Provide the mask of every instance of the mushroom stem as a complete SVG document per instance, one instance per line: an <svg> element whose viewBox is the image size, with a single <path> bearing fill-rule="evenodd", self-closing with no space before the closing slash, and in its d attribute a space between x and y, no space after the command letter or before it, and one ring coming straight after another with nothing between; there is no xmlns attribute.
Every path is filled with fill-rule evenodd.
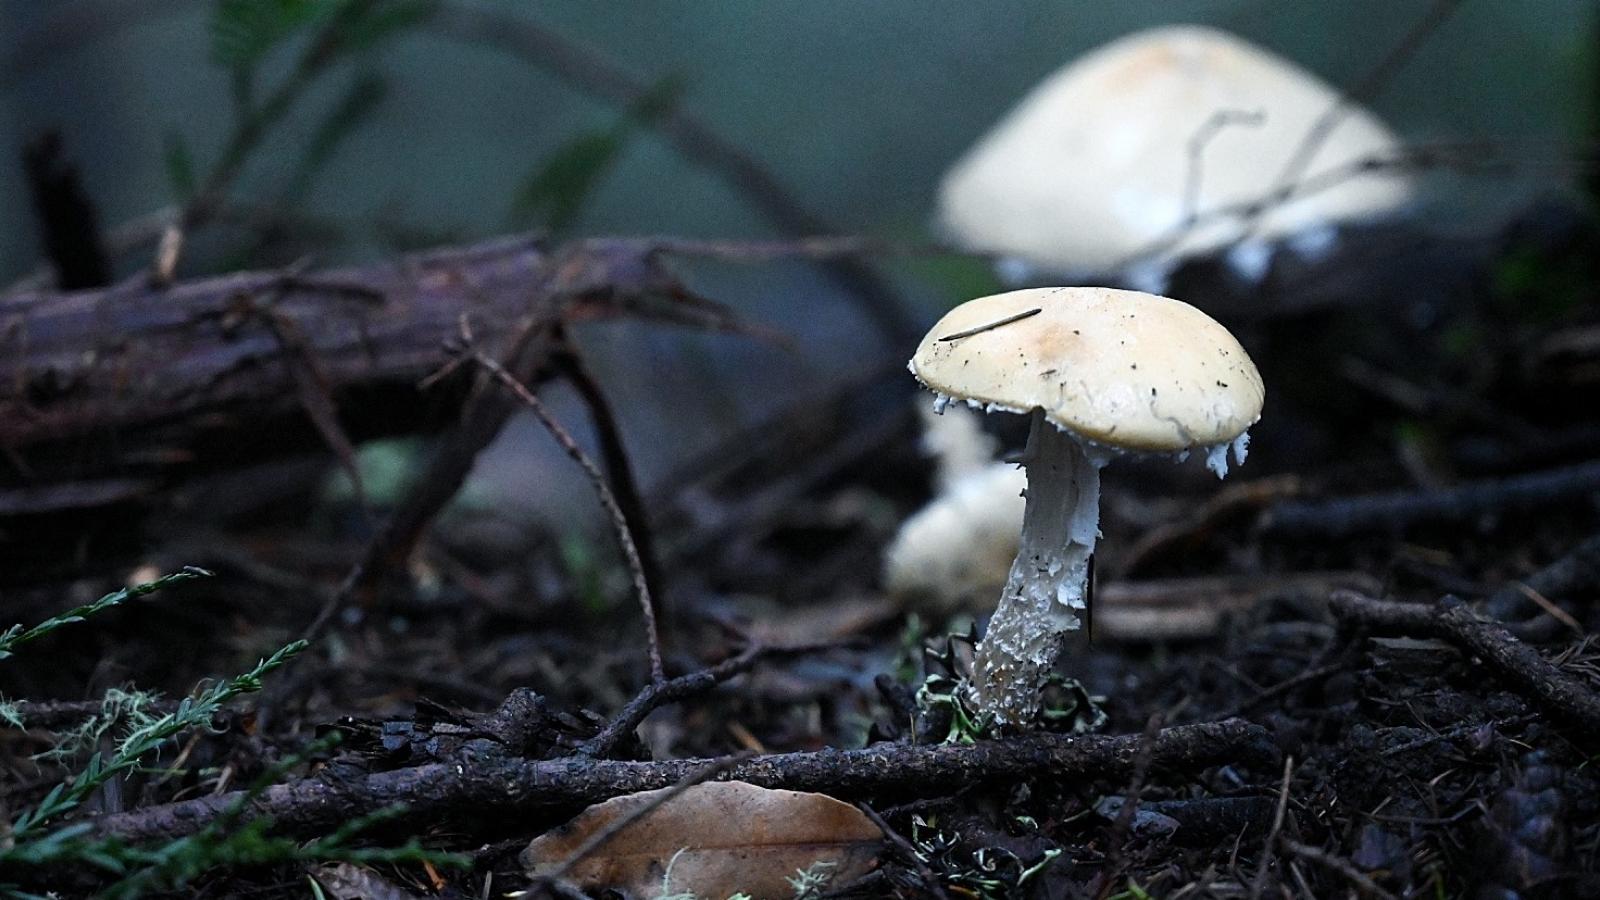
<svg viewBox="0 0 1600 900"><path fill-rule="evenodd" d="M1079 612L1086 609L1089 560L1098 536L1099 470L1105 462L1090 454L1074 436L1051 425L1040 410L1034 410L1023 462L1027 475L1026 505L1019 550L996 610L977 649L969 692L978 709L1007 724L1025 724L1038 713L1042 686L1062 647L1062 636L1081 627Z"/></svg>

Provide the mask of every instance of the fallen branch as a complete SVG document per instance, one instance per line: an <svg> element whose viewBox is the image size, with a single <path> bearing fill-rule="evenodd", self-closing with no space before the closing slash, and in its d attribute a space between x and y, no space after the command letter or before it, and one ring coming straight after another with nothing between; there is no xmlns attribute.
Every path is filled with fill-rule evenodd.
<svg viewBox="0 0 1600 900"><path fill-rule="evenodd" d="M468 314L486 350L498 356L517 336L546 323L628 316L771 338L770 333L743 326L724 308L691 294L660 262L670 242L641 238L582 240L550 249L523 238L411 256L379 265L314 273L279 271L244 273L156 288L139 281L79 293L25 292L0 299L0 515L41 513L136 500L187 474L319 449L334 423L351 442L391 434L432 431L455 419L472 379L452 379L423 392L417 382L450 361L443 345ZM306 413L306 367L314 366L322 428Z"/></svg>
<svg viewBox="0 0 1600 900"><path fill-rule="evenodd" d="M406 807L405 817L433 822L453 814L480 818L490 812L593 803L624 794L669 787L709 765L704 758L641 763L577 757L542 761L519 759L491 740L471 742L455 760L357 777L310 778L271 787L250 802L250 817L270 816L278 833L310 836L322 833L341 822L399 803ZM1033 776L1074 779L1127 778L1146 739L1141 735L1041 735L966 745L880 744L856 750L827 750L762 756L735 763L717 777L766 787L858 797L879 792L946 793L974 783ZM1265 729L1238 719L1167 728L1157 734L1150 750L1152 765L1189 770L1223 764L1270 764L1277 754ZM234 792L105 816L92 821L92 834L135 842L168 840L197 831L244 797Z"/></svg>
<svg viewBox="0 0 1600 900"><path fill-rule="evenodd" d="M1600 489L1600 461L1496 480L1469 483L1441 491L1401 491L1315 501L1287 501L1274 505L1266 515L1264 527L1269 533L1292 538L1343 537L1363 532L1395 532L1420 523L1461 522L1502 513L1536 508L1551 503L1569 501Z"/></svg>
<svg viewBox="0 0 1600 900"><path fill-rule="evenodd" d="M732 330L737 327L728 313L687 293L661 265L650 240L586 240L549 250L524 238L401 258L393 263L308 274L276 271L243 273L156 289L138 282L78 293L32 292L0 297L0 446L7 451L0 489L177 471L274 455L322 443L304 419L295 366L314 358L352 438L429 429L456 410L462 384L425 397L415 383L448 361L442 345L469 313L487 346L496 348L526 321L633 315ZM305 335L304 347L286 347L274 325Z"/></svg>
<svg viewBox="0 0 1600 900"><path fill-rule="evenodd" d="M1550 714L1590 735L1600 735L1600 697L1595 691L1513 636L1504 626L1477 618L1461 600L1447 596L1434 605L1410 604L1371 599L1348 591L1335 591L1330 599L1330 610L1343 624L1367 631L1432 638L1447 641L1464 652L1479 658L1488 670L1535 701Z"/></svg>

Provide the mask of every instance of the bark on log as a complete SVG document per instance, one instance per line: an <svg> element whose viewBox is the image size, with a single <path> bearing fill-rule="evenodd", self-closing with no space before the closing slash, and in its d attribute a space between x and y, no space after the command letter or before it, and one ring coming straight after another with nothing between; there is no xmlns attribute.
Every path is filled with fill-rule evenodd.
<svg viewBox="0 0 1600 900"><path fill-rule="evenodd" d="M281 271L244 273L158 288L139 282L79 293L32 292L0 297L0 515L60 511L134 498L184 473L296 452L327 443L326 422L319 435L318 406L352 439L437 428L456 411L467 379L447 380L425 393L416 382L449 361L444 343L458 333L461 316L470 316L479 346L490 352L532 320L614 315L655 308L655 315L706 324L721 312L689 295L658 263L653 245L642 240L581 241L552 250L523 238L402 258L396 262L307 275Z"/></svg>

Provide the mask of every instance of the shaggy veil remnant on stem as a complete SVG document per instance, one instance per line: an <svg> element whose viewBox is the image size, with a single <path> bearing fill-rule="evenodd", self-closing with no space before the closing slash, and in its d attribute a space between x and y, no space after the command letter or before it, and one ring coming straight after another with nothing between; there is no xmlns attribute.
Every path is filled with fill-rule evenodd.
<svg viewBox="0 0 1600 900"><path fill-rule="evenodd" d="M925 338L910 365L918 380L939 394L939 407L957 398L984 409L1030 414L1030 435L1022 460L1027 476L1026 503L1019 550L975 661L968 695L979 711L1006 725L1025 725L1038 713L1040 689L1060 652L1063 635L1080 628L1087 608L1089 564L1098 538L1099 470L1115 456L1129 453L1186 456L1191 450L1205 450L1207 465L1220 477L1226 474L1228 451L1243 462L1249 426L1258 420L1265 394L1259 374L1240 345L1221 325L1185 303L1144 293L1097 288L1055 288L1018 291L973 300L948 313Z"/></svg>
<svg viewBox="0 0 1600 900"><path fill-rule="evenodd" d="M988 632L976 660L972 690L983 708L998 709L1026 708L1031 702L1032 685L1038 685L1056 658L1061 634L1080 628L1082 613L1087 609L1089 563L1098 535L1099 469L1105 462L1099 454L1091 455L1076 439L1047 422L1041 410L1034 410L1022 464L1027 470L1028 485L1021 542ZM990 696L995 691L1024 693L1029 696Z"/></svg>

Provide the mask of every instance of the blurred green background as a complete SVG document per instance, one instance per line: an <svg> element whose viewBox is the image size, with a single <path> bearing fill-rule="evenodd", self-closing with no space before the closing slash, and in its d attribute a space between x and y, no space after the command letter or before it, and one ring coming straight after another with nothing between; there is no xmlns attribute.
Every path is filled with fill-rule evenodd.
<svg viewBox="0 0 1600 900"><path fill-rule="evenodd" d="M1132 30L1181 20L1217 25L1285 55L1339 86L1357 80L1430 5L1420 0L1101 2L928 2L636 0L629 2L481 3L516 13L599 52L647 81L673 75L684 80L682 102L780 174L791 189L844 230L902 233L922 227L939 173L1034 83L1081 52ZM330 105L363 70L381 74L388 89L372 114L321 171L304 204L310 211L354 223L384 219L467 238L502 232L517 185L532 166L576 134L610 124L618 113L492 47L451 39L424 23L323 78L249 169L241 193L278 188L276 162L293 158ZM229 74L210 60L212 4L198 0L114 0L85 4L40 0L4 0L0 40L4 143L14 159L23 139L45 128L60 128L108 225L137 217L172 199L162 153L167 135L181 132L198 158L216 150L230 125ZM1586 111L1594 6L1578 0L1470 0L1375 101L1375 109L1406 138L1475 137L1558 142L1574 139ZM579 232L732 235L762 234L764 223L717 179L646 135L629 146L573 224ZM0 166L0 190L14 201L0 206L0 273L18 275L38 256L19 165ZM107 10L78 40L39 49L41 31L63 7Z"/></svg>
<svg viewBox="0 0 1600 900"><path fill-rule="evenodd" d="M655 102L693 113L771 170L798 200L841 232L923 239L940 173L1034 83L1081 52L1134 30L1174 22L1204 23L1234 31L1343 87L1367 73L1433 4L1424 0L1033 2L795 0L494 3L380 1L376 8L410 19L323 70L247 161L229 197L291 210L287 256L241 256L237 242L200 240L179 273L190 277L242 264L280 264L312 247L318 265L364 260L435 242L464 242L543 225L563 235L616 234L770 237L775 229L723 177L685 158L641 123L653 113L600 101L510 52L491 35L468 39L442 21L472 8L516 16L589 50L656 89ZM234 127L237 78L224 63L217 21L231 2L0 0L0 142L14 163L0 167L0 272L7 284L37 268L40 251L19 158L25 141L58 129L106 228L116 227L174 202L184 181L214 162ZM1501 177L1432 178L1429 225L1471 229L1570 179L1558 161L1594 131L1596 9L1578 0L1468 0L1371 104L1401 136L1416 141L1465 138L1502 140L1525 165ZM745 339L665 332L660 327L626 324L587 329L582 337L620 407L646 481L697 448L850 370L910 351L884 341L841 289L804 264L697 270L697 285L751 318L797 335L799 351L787 354ZM889 266L915 319L928 321L973 282L974 268L911 259ZM292 32L264 53L253 74L259 93L282 81L307 39ZM483 468L521 485L542 462L519 451L490 455ZM523 428L510 445L543 439Z"/></svg>

